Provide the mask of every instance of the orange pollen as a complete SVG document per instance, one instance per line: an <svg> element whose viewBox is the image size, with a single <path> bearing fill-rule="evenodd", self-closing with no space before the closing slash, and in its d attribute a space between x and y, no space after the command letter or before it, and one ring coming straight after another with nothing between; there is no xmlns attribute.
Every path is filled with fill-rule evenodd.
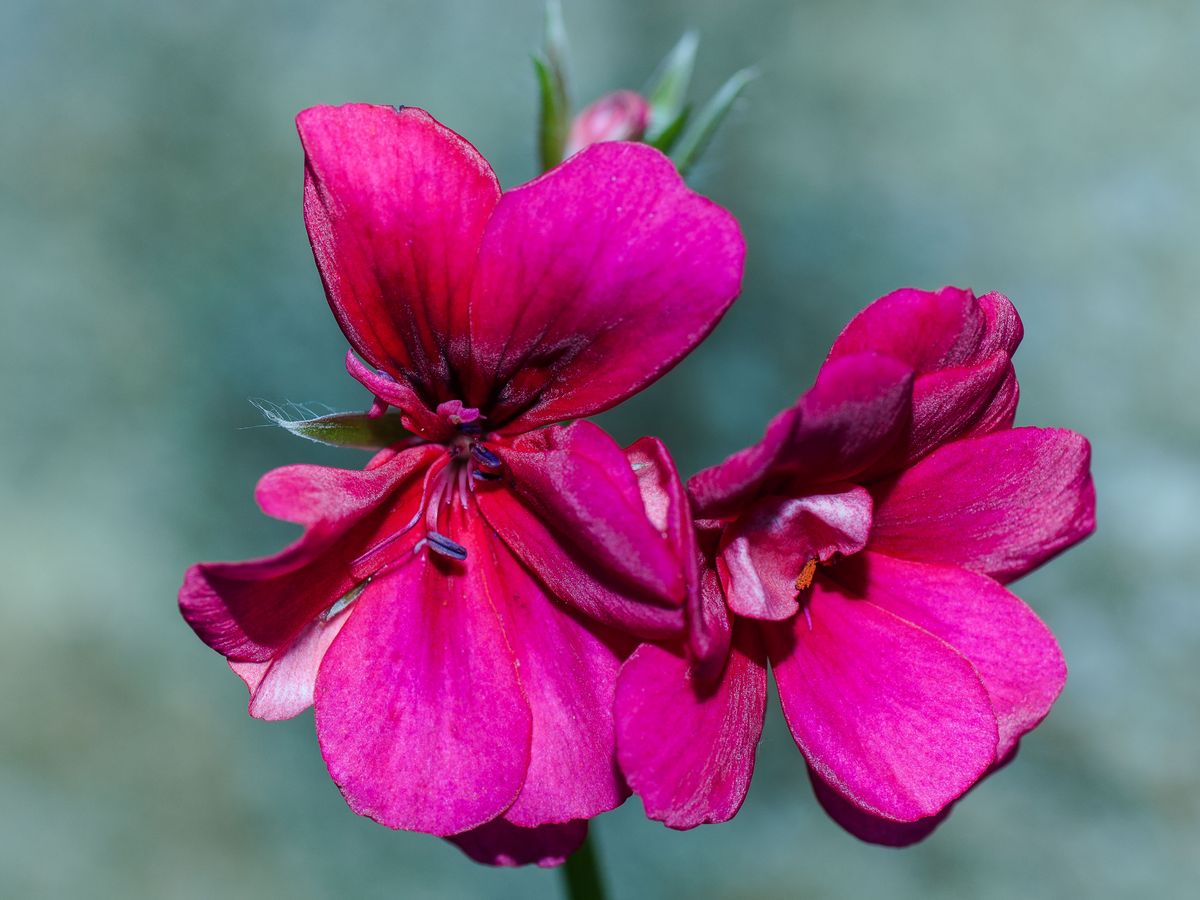
<svg viewBox="0 0 1200 900"><path fill-rule="evenodd" d="M805 564L800 574L795 581L795 587L797 591L802 591L808 588L812 583L817 567L817 559L809 559Z"/></svg>

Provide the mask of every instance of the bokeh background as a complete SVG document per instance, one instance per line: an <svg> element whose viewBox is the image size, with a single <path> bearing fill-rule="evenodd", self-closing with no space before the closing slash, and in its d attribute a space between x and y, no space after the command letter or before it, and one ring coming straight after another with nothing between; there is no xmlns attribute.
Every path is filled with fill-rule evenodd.
<svg viewBox="0 0 1200 900"><path fill-rule="evenodd" d="M291 117L306 105L357 100L422 105L477 144L510 186L533 175L534 94L528 56L540 40L537 2L212 2L8 0L0 6L0 473L0 685L0 895L7 898L556 897L555 872L484 870L433 837L394 833L351 815L323 770L308 715L277 725L248 719L243 687L180 621L173 596L190 561L267 554L294 535L254 509L251 488L262 471L290 461L357 462L263 426L248 397L363 408L367 396L342 370L344 342L327 310L300 219L301 156ZM1182 0L775 2L771 0L566 0L578 101L615 87L639 87L685 26L702 32L697 97L747 63L762 70L694 183L740 216L751 248L744 295L709 342L660 383L603 420L620 439L661 434L689 473L756 438L767 418L808 384L834 334L861 305L896 286L954 283L1009 293L1025 318L1020 422L1069 426L1093 438L1101 524L1095 537L1018 588L1059 634L1072 672L1064 696L1012 766L971 795L928 843L902 852L858 844L820 813L779 714L771 712L750 799L735 823L676 834L643 819L636 799L594 825L615 897L1186 897L1200 880L1199 475L1200 95L1196 73L1200 5Z"/></svg>

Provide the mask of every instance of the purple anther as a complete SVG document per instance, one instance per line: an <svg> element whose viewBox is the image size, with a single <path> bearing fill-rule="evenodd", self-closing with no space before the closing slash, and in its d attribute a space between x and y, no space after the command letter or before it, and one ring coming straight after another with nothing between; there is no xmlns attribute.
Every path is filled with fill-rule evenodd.
<svg viewBox="0 0 1200 900"><path fill-rule="evenodd" d="M473 468L471 471L471 475L476 480L489 482L501 480L501 474L497 472L490 472Z"/></svg>
<svg viewBox="0 0 1200 900"><path fill-rule="evenodd" d="M471 446L471 453L477 463L482 466L489 469L497 469L501 467L501 460L496 454L482 444L476 443Z"/></svg>
<svg viewBox="0 0 1200 900"><path fill-rule="evenodd" d="M435 532L429 532L427 536L429 548L442 555L460 561L466 560L468 554L467 549L460 544Z"/></svg>

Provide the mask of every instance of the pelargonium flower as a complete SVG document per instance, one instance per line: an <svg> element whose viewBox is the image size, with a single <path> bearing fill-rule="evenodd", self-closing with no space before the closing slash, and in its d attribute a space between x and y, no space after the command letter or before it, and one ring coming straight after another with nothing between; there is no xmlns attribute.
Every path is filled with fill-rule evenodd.
<svg viewBox="0 0 1200 900"><path fill-rule="evenodd" d="M1088 441L1071 431L1011 427L1018 397L1010 358L1022 335L1021 323L1007 298L947 288L934 293L906 290L884 297L859 314L837 339L811 390L769 424L762 440L689 481L703 562L701 603L691 618L689 647L644 643L625 664L618 683L618 756L625 775L651 816L679 829L728 819L738 810L748 787L763 721L769 661L789 728L808 765L817 796L836 821L865 840L902 845L929 834L955 799L1012 755L1021 736L1042 721L1061 689L1066 672L1057 641L1033 611L1004 586L1088 535L1095 525Z"/></svg>
<svg viewBox="0 0 1200 900"><path fill-rule="evenodd" d="M313 704L320 747L331 774L353 810L392 827L454 836L470 855L493 862L560 861L583 837L583 821L622 802L626 791L615 768L612 701L625 633L660 639L679 632L693 552L684 490L662 445L647 438L625 451L592 423L555 424L605 410L656 380L708 334L739 290L744 249L737 223L726 211L687 189L669 161L650 147L615 142L592 147L543 177L502 194L490 166L470 144L419 109L355 105L308 109L297 118L305 155L304 217L330 305L351 346L347 367L375 396L373 416L395 407L414 437L383 450L360 472L297 464L273 471L258 484L257 499L265 513L306 526L301 539L277 556L251 562L200 564L189 570L179 598L184 615L201 639L224 655L250 688L252 716L286 719Z"/></svg>

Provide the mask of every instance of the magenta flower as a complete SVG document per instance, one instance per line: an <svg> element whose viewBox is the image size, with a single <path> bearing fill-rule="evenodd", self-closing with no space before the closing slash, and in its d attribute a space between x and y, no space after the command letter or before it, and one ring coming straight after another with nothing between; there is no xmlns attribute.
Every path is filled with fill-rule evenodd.
<svg viewBox="0 0 1200 900"><path fill-rule="evenodd" d="M382 451L361 472L293 465L266 474L256 492L265 513L306 526L302 538L279 555L254 562L201 564L189 570L179 598L184 615L201 639L224 655L250 688L252 716L285 719L314 704L319 744L331 774L353 810L392 827L453 836L473 856L493 863L558 862L583 838L585 820L620 803L626 792L614 762L613 693L625 642L620 631L660 639L680 633L692 548L686 500L669 455L648 438L625 451L592 423L553 424L605 410L656 380L706 336L739 291L744 247L731 215L687 189L669 161L649 146L598 144L539 179L502 195L492 169L472 146L421 110L354 105L306 110L297 121L306 156L305 220L331 307L351 346L348 369L376 396L375 415L395 405L415 438Z"/></svg>
<svg viewBox="0 0 1200 900"><path fill-rule="evenodd" d="M1087 440L1069 431L1012 427L1018 390L1010 360L1023 332L1008 299L947 288L935 293L907 290L884 297L859 314L838 338L812 389L770 423L761 441L689 481L703 558L700 601L689 616L690 658L680 646L643 644L625 664L617 686L618 754L622 769L651 816L679 829L731 818L745 798L763 720L769 659L791 733L806 760L818 798L837 822L864 839L897 845L922 838L935 826L953 801L1012 754L1020 737L1042 720L1062 687L1066 672L1056 640L1032 610L1003 586L1087 536L1095 526Z"/></svg>

